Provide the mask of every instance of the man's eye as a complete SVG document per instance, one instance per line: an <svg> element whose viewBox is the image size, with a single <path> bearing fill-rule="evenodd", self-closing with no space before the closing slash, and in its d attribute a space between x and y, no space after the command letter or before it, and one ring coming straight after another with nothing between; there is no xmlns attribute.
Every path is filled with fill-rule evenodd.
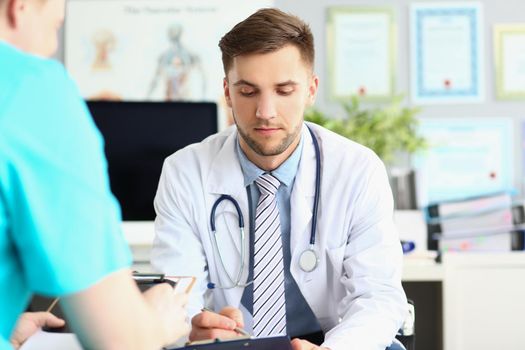
<svg viewBox="0 0 525 350"><path fill-rule="evenodd" d="M249 97L254 95L255 94L255 90L249 89L241 89L240 92L242 96Z"/></svg>
<svg viewBox="0 0 525 350"><path fill-rule="evenodd" d="M277 92L278 94L283 96L287 96L293 93L294 90L292 89L284 89L282 90L278 90Z"/></svg>

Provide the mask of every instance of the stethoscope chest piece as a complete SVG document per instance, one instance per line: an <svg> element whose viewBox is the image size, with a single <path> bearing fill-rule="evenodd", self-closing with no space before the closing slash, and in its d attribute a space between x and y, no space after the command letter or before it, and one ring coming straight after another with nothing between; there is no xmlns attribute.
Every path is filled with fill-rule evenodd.
<svg viewBox="0 0 525 350"><path fill-rule="evenodd" d="M317 266L319 262L319 258L314 250L310 248L302 252L299 259L299 265L301 269L305 272L312 272Z"/></svg>

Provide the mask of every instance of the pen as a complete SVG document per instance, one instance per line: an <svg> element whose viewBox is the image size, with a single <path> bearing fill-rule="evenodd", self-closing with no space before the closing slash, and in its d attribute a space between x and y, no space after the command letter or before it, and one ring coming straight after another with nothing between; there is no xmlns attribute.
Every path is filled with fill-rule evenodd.
<svg viewBox="0 0 525 350"><path fill-rule="evenodd" d="M177 280L176 283L180 283L180 280L185 279L191 279L191 281L186 287L184 291L185 294L189 294L191 291L196 281L196 277L194 276L163 276L168 280Z"/></svg>
<svg viewBox="0 0 525 350"><path fill-rule="evenodd" d="M244 336L250 336L250 334L245 330L239 327L235 327L234 330L236 332ZM213 313L217 313L216 312L206 307L204 307L200 310L204 312L205 311Z"/></svg>
<svg viewBox="0 0 525 350"><path fill-rule="evenodd" d="M189 294L194 285L196 281L196 277L192 276L186 276L181 278L190 278L192 279L188 286L186 287L185 292L187 294Z"/></svg>
<svg viewBox="0 0 525 350"><path fill-rule="evenodd" d="M52 310L59 300L59 298L55 298L47 309L46 312L50 312Z"/></svg>

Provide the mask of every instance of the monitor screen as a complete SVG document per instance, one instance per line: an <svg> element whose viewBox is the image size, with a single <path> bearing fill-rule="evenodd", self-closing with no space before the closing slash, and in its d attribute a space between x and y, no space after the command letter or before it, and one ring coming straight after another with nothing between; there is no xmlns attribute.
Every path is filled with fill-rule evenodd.
<svg viewBox="0 0 525 350"><path fill-rule="evenodd" d="M149 221L155 218L153 203L159 180L163 162L167 157L176 151L190 144L199 142L208 136L217 132L217 108L215 103L173 102L122 102L88 101L87 105L95 121L105 140L105 152L108 162L110 182L112 191L120 203L122 210L123 220L132 221Z"/></svg>

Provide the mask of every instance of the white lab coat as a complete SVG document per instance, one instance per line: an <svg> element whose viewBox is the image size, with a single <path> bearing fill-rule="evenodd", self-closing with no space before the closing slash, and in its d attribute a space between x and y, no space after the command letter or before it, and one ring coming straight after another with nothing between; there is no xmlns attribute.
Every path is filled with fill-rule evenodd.
<svg viewBox="0 0 525 350"><path fill-rule="evenodd" d="M313 201L315 189L315 153L309 131L303 126L304 143L300 163L291 194L291 273L326 334L324 346L333 349L384 350L391 342L407 312L406 298L401 285L402 253L398 236L393 223L393 201L384 165L372 151L314 124L309 124L318 140L321 152L321 190L315 248L320 258L319 266L310 273L303 272L298 265L299 256L309 245ZM165 160L155 202L157 217L155 223L156 235L152 252L152 264L156 269L169 275L196 275L199 281L190 304L190 315L197 312L206 303L218 310L227 305L241 308L249 329L252 318L240 304L243 288L206 290L208 281L227 286L231 284L224 272L210 230L210 210L220 194L228 194L237 200L245 218L246 233L245 250L249 249L249 217L248 200L240 164L235 151L237 131L232 127L175 153ZM231 203L223 201L216 211L217 239L226 270L235 278L240 265L240 236L236 211ZM248 253L246 253L242 283L246 282L248 273Z"/></svg>

